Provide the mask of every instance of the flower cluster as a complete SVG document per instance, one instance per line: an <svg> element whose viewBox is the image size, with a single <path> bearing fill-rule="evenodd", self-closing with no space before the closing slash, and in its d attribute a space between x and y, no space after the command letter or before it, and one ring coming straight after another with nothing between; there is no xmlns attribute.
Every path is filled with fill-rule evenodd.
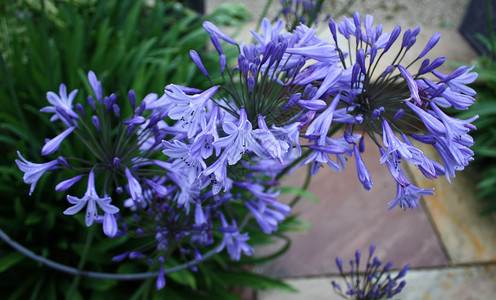
<svg viewBox="0 0 496 300"><path fill-rule="evenodd" d="M243 109L252 127L268 131L266 136L275 137L276 141L262 144L272 146L268 158L277 159L281 162L283 157L290 157L295 147L301 164L311 164L313 175L325 164L338 172L346 166L346 156L354 156L359 180L368 191L374 183L361 157L364 147L363 138L368 135L378 146L381 163L385 163L397 185L397 196L388 206L415 209L421 196L432 195L434 190L417 187L409 181L402 168L401 162L406 161L414 165L430 180L444 174L448 179L455 176L455 171L463 170L474 157L470 147L474 142L468 133L476 127L471 124L478 116L465 120L460 120L447 115L442 108L465 110L474 102L475 91L467 86L478 76L464 65L448 75L436 70L446 60L442 56L431 61L425 57L441 38L439 33L435 33L414 61L403 62L405 55L415 43L420 29L406 30L400 39L401 29L398 25L391 33L383 32L382 25L374 26L374 18L369 14L362 20L357 13L341 22L329 21L330 41L317 37L314 29L301 24L294 31L282 33L283 21L272 24L266 19L262 21L262 34L252 32L258 43L240 46L211 23L204 23L220 56L220 67L224 82L219 91L225 92L220 104L237 119ZM219 39L237 46L239 50L238 64L230 71L227 67ZM442 157L442 164L431 159L413 145L411 139L433 146ZM254 146L249 146L252 152L263 158L261 150ZM343 127L339 137L330 136L339 126ZM422 61L417 71L412 67L417 61ZM202 66L200 57L193 57L198 66ZM341 46L345 39L347 49ZM302 154L302 147L308 150Z"/></svg>
<svg viewBox="0 0 496 300"><path fill-rule="evenodd" d="M201 262L204 250L216 252L226 249L233 260L239 260L242 253L249 255L253 253L248 234L242 230L251 215L263 233L272 234L290 212L290 206L277 202L279 178L297 166L309 165L313 176L325 164L338 173L345 168L348 157L354 157L360 182L369 191L372 186L371 177L361 157L366 133L376 144L381 154L380 162L386 164L398 187L397 197L388 204L392 207L416 208L420 196L433 194L433 190L416 187L408 180L401 167L403 159L416 166L428 178L433 179L440 175L455 176L455 170L462 170L472 158L470 130L476 128L469 123L476 119L460 120L448 116L441 108L467 109L473 102L474 91L466 86L477 77L468 67L462 67L450 74L442 74L435 69L444 62L444 58L424 59L418 71L411 71L413 62L404 65L402 59L415 42L419 28L404 31L400 49L386 69L379 70L378 64L399 37L401 29L397 27L390 33L382 32L382 25L373 26L373 18L368 14L363 21L356 12L352 19L347 18L337 24L331 19L329 26L332 38L328 41L318 38L314 29L301 24L290 32L282 32L283 21L272 24L264 18L261 33L252 32L256 42L249 45L238 43L209 21L203 23L219 56L219 67L223 82L204 90L172 84L166 86L163 95L149 94L138 104L133 90L128 93L131 115L124 119L116 95L104 96L102 85L92 71L87 75L93 93L85 103L73 104L77 91L67 94L66 87L61 84L59 94L48 92L47 98L51 105L40 110L53 114L51 120L61 122L65 129L43 146L42 155L60 155L56 159L40 165L22 158L16 161L32 191L42 174L57 169L65 169L73 176L55 186L57 191L65 192L83 178L87 178L87 192L80 198L68 194L67 201L72 205L63 212L68 215L76 214L86 207L85 220L87 226L102 222L104 233L110 237L125 235L153 237L153 245L123 253L113 260L144 258L153 253L152 263L162 264L173 250L184 256ZM410 138L432 145L442 157L443 165L431 160L411 143ZM223 49L226 43L237 48L239 54L234 66L229 63ZM213 82L198 53L191 49L191 58L206 77ZM421 60L440 38L436 33L416 60ZM78 139L86 149L72 149L64 140ZM348 42L348 52L338 44L338 31ZM163 264L156 284L160 289L165 283Z"/></svg>
<svg viewBox="0 0 496 300"><path fill-rule="evenodd" d="M356 251L354 260L350 260L350 272L345 274L343 270L343 264L341 258L336 257L336 264L342 277L346 284L346 291L344 291L340 284L333 280L331 283L335 292L344 298L360 300L390 299L395 295L401 292L407 282L403 279L410 268L410 264L405 266L394 276L390 274L393 263L389 262L383 266L381 261L377 257L373 257L375 249L375 245L371 245L366 265L366 269L360 274L361 251Z"/></svg>

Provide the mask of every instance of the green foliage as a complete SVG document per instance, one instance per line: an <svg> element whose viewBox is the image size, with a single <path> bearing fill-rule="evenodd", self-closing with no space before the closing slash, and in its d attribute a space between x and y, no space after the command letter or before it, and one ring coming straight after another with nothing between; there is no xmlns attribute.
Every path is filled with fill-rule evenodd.
<svg viewBox="0 0 496 300"><path fill-rule="evenodd" d="M46 91L58 92L59 83L65 83L69 90L79 87L85 87L78 97L91 92L85 76L92 69L102 82L106 92L116 92L118 99L125 99L129 89L134 89L139 100L151 91L162 95L165 84L172 83L205 88L209 85L189 57L189 50L194 49L200 54L207 69L218 70L217 56L205 51L209 37L201 26L203 19L176 2L155 1L154 7L146 6L146 1L128 0L89 0L39 1L25 0L0 3L0 66L0 143L3 150L0 160L0 189L2 196L0 203L0 227L14 239L36 253L65 265L76 267L84 251L87 232L82 216L69 217L61 214L68 204L61 194L54 192L54 185L64 179L63 174L48 174L40 179L32 196L27 195L29 187L23 183L22 176L14 162L17 149L30 161L43 162L40 153L44 137L51 137L58 133L46 114L40 113L39 109L47 105ZM301 230L308 225L292 217L281 224L279 234L287 243L278 251L264 258L243 257L240 262L232 262L225 251L198 266L197 273L186 270L168 275L166 288L160 291L155 288L155 278L139 281L117 281L81 277L71 299L239 299L232 290L233 286L257 289L292 289L280 281L253 274L244 266L265 262L285 252L289 246L289 239L283 237L285 231ZM0 291L3 299L59 299L65 297L70 286L74 284L74 277L51 269L27 258L4 243L0 243ZM126 251L135 249L146 240L132 240L127 237L108 239L97 229L83 269L116 274L153 271L146 263L139 261L111 262L112 257ZM272 242L273 238L262 233L252 219L244 229L251 235L251 245L261 245ZM247 12L225 6L232 20L225 19L225 14L219 13L208 19L221 18L226 25L239 25L247 16ZM310 198L311 194L293 189L284 192ZM167 261L168 266L177 265L181 258L174 254ZM69 146L72 152L82 148L75 144ZM246 209L239 214L248 214ZM76 102L85 101L77 97Z"/></svg>
<svg viewBox="0 0 496 300"><path fill-rule="evenodd" d="M492 213L496 212L496 171L496 75L496 36L493 30L491 11L491 1L487 1L488 9L489 38L479 35L478 37L483 43L489 51L489 55L483 56L476 61L474 70L479 74L474 87L477 92L476 100L470 109L470 112L460 114L459 118L466 118L475 114L479 115L479 119L472 123L477 126L477 130L473 134L475 144L471 147L475 153L475 160L473 165L478 172L480 179L477 184L478 194L477 196L484 202L485 206L483 213Z"/></svg>

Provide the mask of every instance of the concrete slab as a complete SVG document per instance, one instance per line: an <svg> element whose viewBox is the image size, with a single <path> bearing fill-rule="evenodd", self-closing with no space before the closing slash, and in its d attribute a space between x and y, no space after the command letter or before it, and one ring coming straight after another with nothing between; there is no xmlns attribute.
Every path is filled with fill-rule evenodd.
<svg viewBox="0 0 496 300"><path fill-rule="evenodd" d="M472 300L481 299L496 299L496 265L492 264L490 265L482 265L436 269L410 270L407 274L406 278L407 283L404 289L396 298L400 298L404 300ZM299 290L298 294L278 291L266 291L258 293L258 300L298 300L302 299L325 300L336 300L343 299L334 292L330 283L333 279L339 282L341 278L337 276L324 276L326 277L298 278L288 279L284 281Z"/></svg>
<svg viewBox="0 0 496 300"><path fill-rule="evenodd" d="M431 216L434 225L439 234L439 238L446 250L448 257L452 263L466 263L496 261L496 215L481 216L482 207L480 202L475 197L475 177L470 175L470 170L462 172L457 172L456 177L451 179L450 185L444 177L434 181L428 180L413 167L408 167L418 186L425 188L435 188L436 195L424 198L424 203ZM441 160L433 148L419 143L417 146L429 157Z"/></svg>
<svg viewBox="0 0 496 300"><path fill-rule="evenodd" d="M371 174L374 184L370 192L365 191L358 180L354 161L349 161L346 170L341 173L337 173L327 168L321 169L311 182L309 189L320 201L319 205L303 198L295 207L295 211L301 219L312 223L314 227L305 234L293 233L289 235L292 240L292 247L279 258L267 264L258 266L256 270L263 274L282 278L315 275L333 274L338 272L334 262L336 256L345 257L352 254L357 250L368 251L370 244L375 243L377 247L377 255L393 261L397 266L409 264L413 267L442 266L447 265L448 261L433 229L422 207L414 211L404 211L398 208L388 211L387 203L396 197L396 184L389 173L386 166L379 163L379 151L371 141L367 139L366 148L363 158ZM300 168L285 181L284 185L301 186L306 172L305 168ZM272 252L279 245L273 245L269 247L257 248L255 253L262 256Z"/></svg>

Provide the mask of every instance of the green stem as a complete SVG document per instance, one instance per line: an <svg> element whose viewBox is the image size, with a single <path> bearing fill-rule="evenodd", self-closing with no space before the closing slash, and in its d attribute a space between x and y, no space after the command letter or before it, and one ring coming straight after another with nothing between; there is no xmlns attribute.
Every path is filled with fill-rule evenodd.
<svg viewBox="0 0 496 300"><path fill-rule="evenodd" d="M307 23L307 26L310 27L312 26L312 24L315 20L319 11L320 11L324 1L323 0L319 0L316 5Z"/></svg>
<svg viewBox="0 0 496 300"><path fill-rule="evenodd" d="M77 268L78 270L82 270L86 262L93 240L96 226L91 226L88 231L82 255L78 264ZM81 277L81 275L77 274L74 278L72 282L66 295L66 299L71 300L69 299L73 299L74 292L75 292L79 284Z"/></svg>

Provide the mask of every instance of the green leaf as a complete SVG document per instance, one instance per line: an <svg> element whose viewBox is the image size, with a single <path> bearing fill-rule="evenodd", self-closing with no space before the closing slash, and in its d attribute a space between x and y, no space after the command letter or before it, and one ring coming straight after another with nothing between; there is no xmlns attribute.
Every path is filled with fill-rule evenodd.
<svg viewBox="0 0 496 300"><path fill-rule="evenodd" d="M296 289L280 280L271 278L261 275L246 271L240 271L218 270L215 275L219 276L228 286L243 286L251 288L257 290L272 289L276 289L289 292L299 292Z"/></svg>
<svg viewBox="0 0 496 300"><path fill-rule="evenodd" d="M9 269L11 267L15 265L25 259L24 255L18 252L11 252L6 255L0 258L0 273L5 271Z"/></svg>
<svg viewBox="0 0 496 300"><path fill-rule="evenodd" d="M318 198L309 191L308 190L304 190L300 188L296 187L292 187L286 186L288 187L282 187L278 189L284 194L290 194L306 198L315 203L319 203L320 202Z"/></svg>
<svg viewBox="0 0 496 300"><path fill-rule="evenodd" d="M104 291L108 290L117 285L118 281L114 280L105 279L85 278L86 279L81 282L81 285L90 290L97 291Z"/></svg>
<svg viewBox="0 0 496 300"><path fill-rule="evenodd" d="M197 287L196 280L193 274L188 270L183 270L175 272L168 274L167 273L167 277L176 282L190 287L194 289Z"/></svg>

